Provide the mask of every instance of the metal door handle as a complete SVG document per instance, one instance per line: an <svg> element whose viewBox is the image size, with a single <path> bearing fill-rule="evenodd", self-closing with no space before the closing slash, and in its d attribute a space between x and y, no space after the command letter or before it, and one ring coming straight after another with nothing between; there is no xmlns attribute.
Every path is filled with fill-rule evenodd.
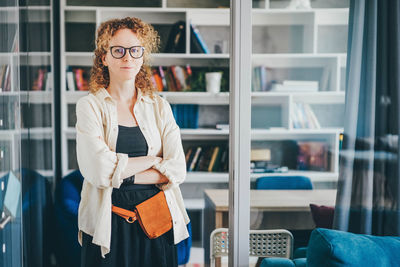
<svg viewBox="0 0 400 267"><path fill-rule="evenodd" d="M12 217L8 215L9 216L7 216L1 220L0 225L0 230L4 229L5 227L8 223L9 222L10 222Z"/></svg>

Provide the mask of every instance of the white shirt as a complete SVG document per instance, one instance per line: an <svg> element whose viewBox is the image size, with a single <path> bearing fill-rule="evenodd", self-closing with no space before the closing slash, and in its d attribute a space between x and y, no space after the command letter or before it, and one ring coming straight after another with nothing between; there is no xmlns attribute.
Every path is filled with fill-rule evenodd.
<svg viewBox="0 0 400 267"><path fill-rule="evenodd" d="M76 140L77 159L80 170L84 178L78 215L78 241L82 246L82 231L93 237L93 243L101 246L101 253L103 257L110 252L112 203L111 196L113 188L119 188L124 177L120 177L128 162L128 154L119 153L115 152L118 129L117 109L116 104L106 89L102 88L94 94L90 93L78 100L76 107L76 114L77 118L76 129L77 133ZM164 159L153 167L169 179L169 183L158 187L164 191L173 222L174 241L175 245L189 236L186 226L189 221L179 186L186 178L186 165L179 128L175 121L170 105L166 100L155 94L153 98L147 95L143 95L142 91L138 88L136 103L134 107L134 113L138 124L148 144L148 155L159 156Z"/></svg>

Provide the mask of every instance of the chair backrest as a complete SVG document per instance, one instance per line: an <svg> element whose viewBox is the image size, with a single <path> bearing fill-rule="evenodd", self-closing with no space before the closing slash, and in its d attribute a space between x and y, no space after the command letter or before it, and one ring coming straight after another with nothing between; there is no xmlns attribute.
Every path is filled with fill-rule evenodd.
<svg viewBox="0 0 400 267"><path fill-rule="evenodd" d="M309 177L303 176L263 176L265 177L261 177L256 180L256 189L273 189L277 190L282 189L282 190L286 189L291 190L309 190L313 189L313 186L311 181Z"/></svg>
<svg viewBox="0 0 400 267"><path fill-rule="evenodd" d="M281 229L276 229L274 230L250 230L249 237L249 256L264 257L274 257L291 258L293 249L293 236L289 231ZM216 257L228 256L229 247L228 236L228 228L217 228L210 234L210 258L211 266L214 266Z"/></svg>
<svg viewBox="0 0 400 267"><path fill-rule="evenodd" d="M189 237L176 244L177 254L178 261L178 265L184 265L189 262L190 255L190 251L192 246L192 230L191 223L190 221L187 225L187 229L189 234Z"/></svg>
<svg viewBox="0 0 400 267"><path fill-rule="evenodd" d="M64 177L60 182L56 191L56 205L60 205L64 211L72 215L77 216L78 214L78 209L81 197L80 195L82 188L84 178L79 170L75 170L70 173Z"/></svg>

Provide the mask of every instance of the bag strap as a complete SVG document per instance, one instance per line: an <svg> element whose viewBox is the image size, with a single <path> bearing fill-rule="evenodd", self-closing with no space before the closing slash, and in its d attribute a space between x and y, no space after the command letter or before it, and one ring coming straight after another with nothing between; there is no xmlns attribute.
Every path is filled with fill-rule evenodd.
<svg viewBox="0 0 400 267"><path fill-rule="evenodd" d="M125 209L112 205L112 212L113 212L118 215L124 218L128 223L132 223L136 221L137 219L136 212Z"/></svg>

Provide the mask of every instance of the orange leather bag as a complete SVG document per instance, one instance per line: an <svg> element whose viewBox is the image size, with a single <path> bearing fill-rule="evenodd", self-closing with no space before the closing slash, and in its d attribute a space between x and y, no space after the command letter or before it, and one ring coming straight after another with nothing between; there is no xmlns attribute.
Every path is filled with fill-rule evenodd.
<svg viewBox="0 0 400 267"><path fill-rule="evenodd" d="M172 219L166 200L164 192L160 191L159 193L141 203L136 206L134 211L123 209L113 205L112 208L112 212L126 219L127 223L134 223L137 219L146 235L151 239L157 238L162 235L168 231L172 228Z"/></svg>

